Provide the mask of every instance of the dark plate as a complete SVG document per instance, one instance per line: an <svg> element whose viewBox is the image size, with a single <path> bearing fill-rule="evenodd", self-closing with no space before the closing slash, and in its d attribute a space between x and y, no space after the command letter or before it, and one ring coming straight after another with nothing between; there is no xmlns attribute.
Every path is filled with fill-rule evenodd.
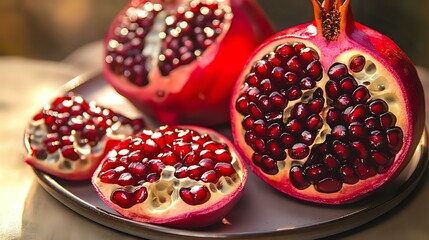
<svg viewBox="0 0 429 240"><path fill-rule="evenodd" d="M369 197L356 203L340 206L327 206L307 203L293 199L275 190L251 173L246 186L246 192L238 204L222 223L207 228L196 230L185 230L140 223L124 218L109 208L98 196L89 181L77 182L66 181L54 178L42 172L35 170L36 175L41 185L54 197L68 207L85 217L105 226L139 237L151 239L204 239L211 238L234 239L311 239L324 237L351 229L368 222L394 208L410 194L420 180L428 165L427 136L426 131L422 137L419 145L409 165L397 178ZM95 100L99 103L117 110L128 115L140 115L138 111L122 97L117 94L106 82L101 75L92 76L84 75L70 81L65 87L65 91L69 90L81 95L88 100ZM230 130L226 126L217 130L228 135Z"/></svg>

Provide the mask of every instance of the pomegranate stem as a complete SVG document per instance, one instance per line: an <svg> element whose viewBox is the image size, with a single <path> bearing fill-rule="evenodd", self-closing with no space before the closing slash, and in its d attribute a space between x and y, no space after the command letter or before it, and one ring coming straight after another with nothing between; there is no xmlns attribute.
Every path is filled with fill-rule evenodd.
<svg viewBox="0 0 429 240"><path fill-rule="evenodd" d="M354 26L354 20L350 10L351 0L345 0L343 3L343 0L324 0L322 3L318 0L312 0L313 8L314 8L315 24L318 30L318 33L322 35L327 41L333 41L337 40L341 32L347 31L349 26Z"/></svg>

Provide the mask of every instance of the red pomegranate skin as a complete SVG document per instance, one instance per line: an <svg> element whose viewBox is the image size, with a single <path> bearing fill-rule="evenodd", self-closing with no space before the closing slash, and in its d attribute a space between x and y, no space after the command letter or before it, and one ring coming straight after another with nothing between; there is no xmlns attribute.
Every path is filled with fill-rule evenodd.
<svg viewBox="0 0 429 240"><path fill-rule="evenodd" d="M151 85L140 87L129 82L125 77L117 75L110 70L107 63L103 60L105 78L119 93L125 97L140 110L157 120L162 124L197 124L207 126L225 123L229 121L229 102L233 86L237 77L246 61L255 47L268 37L273 34L273 28L265 14L254 0L228 0L223 2L230 5L233 16L230 22L229 28L224 30L212 46L208 47L199 58L170 72L167 76L162 76L157 69L149 73L148 79L149 83L162 84L161 88ZM129 7L139 5L148 0L133 0L122 10L112 24L105 41L106 46L120 18ZM185 1L173 1L172 5L178 4ZM175 86L178 81L183 82L182 86ZM155 3L160 1L150 1Z"/></svg>
<svg viewBox="0 0 429 240"><path fill-rule="evenodd" d="M316 0L312 0L314 8L315 18L313 22L296 26L282 31L269 38L255 50L248 62L234 89L231 104L231 113L232 131L234 140L253 172L268 183L282 192L294 197L307 201L326 204L341 204L353 202L362 198L385 184L396 177L408 164L420 140L424 130L425 114L425 103L423 89L414 65L401 49L390 39L377 31L355 21L350 8L351 0L341 1L332 1L326 0L322 3ZM392 94L403 97L403 105L401 114L396 117L405 124L401 127L404 133L403 145L390 168L386 173L362 181L358 184L345 187L338 192L330 194L324 194L314 191L309 194L308 188L304 191L297 189L291 182L289 176L289 168L279 176L266 174L252 162L252 149L246 145L241 124L242 118L235 108L237 99L236 95L242 91L244 78L251 68L253 63L278 46L287 42L303 42L318 52L320 56L320 61L325 76L328 70L347 51L358 51L363 55L369 55L376 61L389 73L395 84ZM338 32L334 39L328 39L323 33L323 28L322 14L335 9L341 14ZM348 61L343 63L347 65Z"/></svg>

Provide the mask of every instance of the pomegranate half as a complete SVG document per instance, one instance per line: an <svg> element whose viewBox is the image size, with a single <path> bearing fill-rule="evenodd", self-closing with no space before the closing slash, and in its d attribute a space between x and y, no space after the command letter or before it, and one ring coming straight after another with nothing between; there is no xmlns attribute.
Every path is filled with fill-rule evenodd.
<svg viewBox="0 0 429 240"><path fill-rule="evenodd" d="M261 178L279 190L291 196L308 201L327 204L339 204L355 201L379 188L400 173L409 161L415 150L424 129L425 105L423 90L414 66L408 58L391 39L354 21L350 5L352 0L340 1L326 0L322 3L313 0L315 19L312 23L300 25L283 31L268 39L256 50L243 71L235 87L231 105L232 131L235 142L253 171Z"/></svg>
<svg viewBox="0 0 429 240"><path fill-rule="evenodd" d="M188 123L203 125L226 123L229 119L229 101L234 83L247 59L256 46L273 33L272 27L258 5L252 0L132 0L119 14L113 22L105 40L104 72L108 81L119 93L127 98L139 109L164 124Z"/></svg>
<svg viewBox="0 0 429 240"><path fill-rule="evenodd" d="M194 228L206 226L219 222L232 208L238 201L242 195L247 177L247 171L243 162L232 144L227 138L212 130L193 126L163 126L154 131L145 130L134 137L125 139L109 152L92 177L92 182L97 192L105 203L122 215L135 221L187 228Z"/></svg>
<svg viewBox="0 0 429 240"><path fill-rule="evenodd" d="M86 102L81 96L70 93L53 100L51 104L44 106L29 122L25 130L24 141L27 154L24 161L34 167L45 172L64 179L71 180L89 180L99 164L102 158L113 145L117 144L120 140L141 130L146 126L145 121L141 119L130 119L107 108L98 106L95 102Z"/></svg>

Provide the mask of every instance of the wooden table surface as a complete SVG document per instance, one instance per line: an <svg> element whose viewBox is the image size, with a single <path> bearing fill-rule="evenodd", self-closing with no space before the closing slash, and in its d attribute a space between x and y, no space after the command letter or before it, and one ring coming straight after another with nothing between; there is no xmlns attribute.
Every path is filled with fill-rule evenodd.
<svg viewBox="0 0 429 240"><path fill-rule="evenodd" d="M56 95L60 87L72 78L88 71L100 68L101 44L97 42L83 47L61 62L52 62L10 57L0 57L0 115L3 122L0 126L0 197L0 239L136 239L135 237L124 234L100 225L77 214L49 195L37 182L31 168L23 162L23 144L22 140L23 130L27 121L40 106ZM425 173L419 185L408 198L397 207L388 213L365 225L334 237L344 239L428 239L429 233L429 174ZM425 88L429 91L429 70L418 68L419 74ZM426 113L429 114L428 105L426 104ZM428 123L429 117L426 117Z"/></svg>

